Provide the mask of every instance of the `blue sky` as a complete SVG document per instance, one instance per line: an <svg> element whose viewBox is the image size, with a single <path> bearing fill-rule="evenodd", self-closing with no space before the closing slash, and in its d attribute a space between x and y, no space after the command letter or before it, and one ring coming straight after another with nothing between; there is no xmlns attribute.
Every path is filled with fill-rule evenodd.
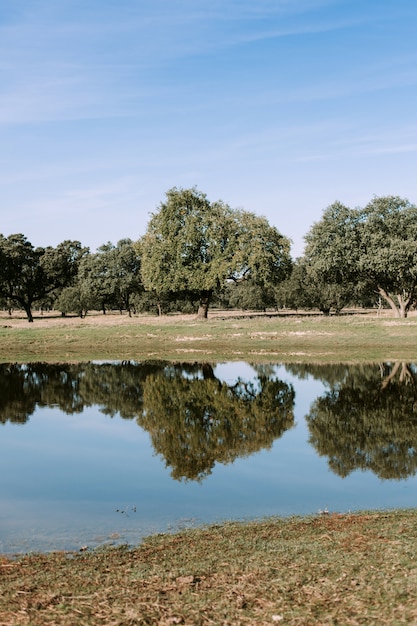
<svg viewBox="0 0 417 626"><path fill-rule="evenodd" d="M103 243L129 237L135 240L145 233L149 217L171 187L198 187L212 200L221 199L231 205L263 215L293 242L293 257L303 253L303 237L329 204L338 199L349 206L363 206L376 195L399 195L417 203L417 2L411 0L0 0L0 232L6 236L20 231L36 246L56 245L66 239L77 239L94 250Z"/></svg>

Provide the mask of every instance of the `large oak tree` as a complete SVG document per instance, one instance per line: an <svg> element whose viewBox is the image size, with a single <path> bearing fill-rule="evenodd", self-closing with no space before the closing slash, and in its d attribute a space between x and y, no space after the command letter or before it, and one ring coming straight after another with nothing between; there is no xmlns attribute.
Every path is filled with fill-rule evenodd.
<svg viewBox="0 0 417 626"><path fill-rule="evenodd" d="M376 197L364 208L351 209L338 202L334 203L324 211L322 219L313 225L306 237L305 261L326 281L343 285L354 283L365 294L372 292L387 303L397 317L405 317L416 299L417 269L417 207L406 200L396 196Z"/></svg>
<svg viewBox="0 0 417 626"><path fill-rule="evenodd" d="M291 268L290 241L285 237L264 218L243 210L234 210L221 201L210 202L205 194L195 188L189 189L173 188L167 192L165 201L151 217L146 234L140 242L142 257L142 277L145 288L161 294L169 292L186 292L198 294L200 303L198 317L206 318L211 298L215 290L224 285L227 280L242 281L249 279L260 285L275 284L286 277Z"/></svg>

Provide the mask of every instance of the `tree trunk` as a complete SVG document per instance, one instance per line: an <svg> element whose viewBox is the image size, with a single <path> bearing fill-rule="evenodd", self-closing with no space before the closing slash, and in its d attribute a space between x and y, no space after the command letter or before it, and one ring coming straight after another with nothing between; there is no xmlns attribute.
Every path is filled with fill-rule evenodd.
<svg viewBox="0 0 417 626"><path fill-rule="evenodd" d="M405 318L406 318L408 313L409 307L411 303L411 298L404 298L400 293L397 297L399 303L400 317Z"/></svg>
<svg viewBox="0 0 417 626"><path fill-rule="evenodd" d="M27 316L28 322L33 323L33 317L31 307L29 304L23 304L22 302L22 305L25 311Z"/></svg>
<svg viewBox="0 0 417 626"><path fill-rule="evenodd" d="M394 313L395 317L402 318L406 318L411 302L411 297L405 299L401 294L397 295L398 305L397 304L392 296L386 292L382 287L378 287L378 292L383 299L388 303Z"/></svg>
<svg viewBox="0 0 417 626"><path fill-rule="evenodd" d="M381 384L381 389L384 390L395 377L400 367L401 363L397 362L398 363L395 363L393 368L390 374L384 378L384 379Z"/></svg>
<svg viewBox="0 0 417 626"><path fill-rule="evenodd" d="M208 316L208 310L212 294L212 290L205 290L200 293L200 301L198 310L197 315L197 319L202 320L206 320Z"/></svg>

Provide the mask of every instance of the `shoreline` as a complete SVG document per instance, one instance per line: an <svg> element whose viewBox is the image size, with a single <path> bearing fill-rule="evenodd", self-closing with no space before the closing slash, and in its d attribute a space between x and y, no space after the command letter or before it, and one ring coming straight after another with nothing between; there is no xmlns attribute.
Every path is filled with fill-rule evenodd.
<svg viewBox="0 0 417 626"><path fill-rule="evenodd" d="M106 548L72 553L33 554L14 559L0 558L3 593L0 599L0 624L42 626L46 624L67 626L75 624L172 624L291 624L412 624L417 620L417 509L408 509L272 519L249 522L232 522L148 537L137 547Z"/></svg>

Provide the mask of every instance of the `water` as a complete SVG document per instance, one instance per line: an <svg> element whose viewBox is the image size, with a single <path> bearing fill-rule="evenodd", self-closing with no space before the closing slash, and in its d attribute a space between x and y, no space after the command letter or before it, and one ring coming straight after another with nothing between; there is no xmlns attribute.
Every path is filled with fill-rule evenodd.
<svg viewBox="0 0 417 626"><path fill-rule="evenodd" d="M416 472L417 422L414 366L373 365L350 368L344 365L328 367L274 365L255 369L247 363L230 363L201 366L190 364L91 364L49 366L42 364L0 366L0 526L0 553L91 548L104 544L137 543L147 534L232 519L250 519L273 515L311 514L324 510L344 512L358 510L417 506L417 483Z"/></svg>

